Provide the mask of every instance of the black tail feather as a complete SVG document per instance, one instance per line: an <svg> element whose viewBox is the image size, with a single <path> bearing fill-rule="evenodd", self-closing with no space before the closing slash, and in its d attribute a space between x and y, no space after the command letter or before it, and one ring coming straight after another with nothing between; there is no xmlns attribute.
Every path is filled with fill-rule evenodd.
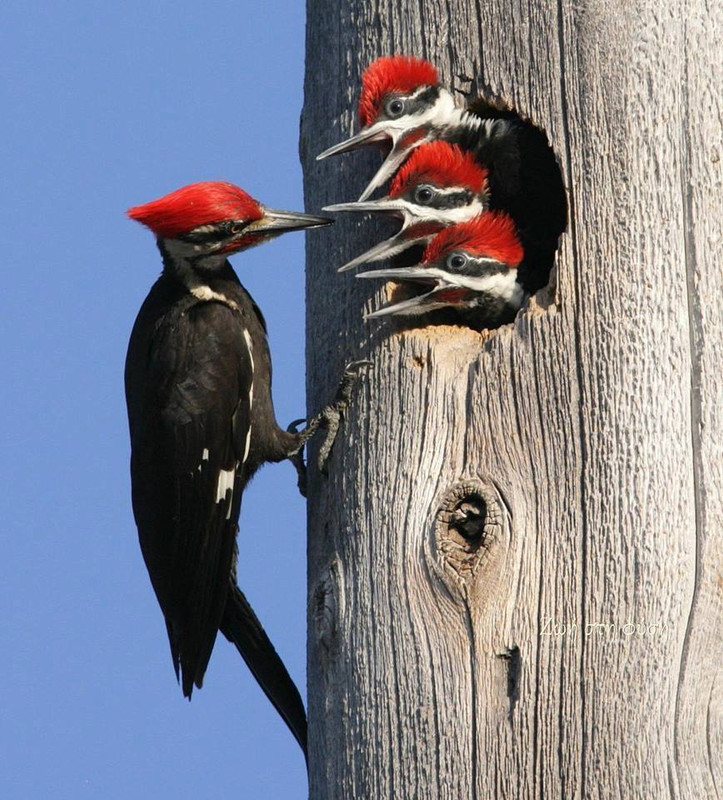
<svg viewBox="0 0 723 800"><path fill-rule="evenodd" d="M264 692L285 722L307 758L307 720L304 706L297 688L277 652L243 593L233 584L230 589L220 629L223 634L237 649Z"/></svg>

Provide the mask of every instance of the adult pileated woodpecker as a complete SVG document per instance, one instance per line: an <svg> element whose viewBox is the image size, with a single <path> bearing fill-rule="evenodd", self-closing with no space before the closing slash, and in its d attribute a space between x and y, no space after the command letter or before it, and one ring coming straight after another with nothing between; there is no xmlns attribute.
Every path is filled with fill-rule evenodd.
<svg viewBox="0 0 723 800"><path fill-rule="evenodd" d="M391 315L414 316L421 315L432 316L436 322L462 322L478 330L511 321L525 298L525 291L518 281L518 267L524 255L513 220L503 212L487 212L469 221L448 227L435 236L425 250L422 260L417 266L376 270L357 274L358 278L381 278L422 287L421 293L391 304L367 316L376 317Z"/></svg>
<svg viewBox="0 0 723 800"><path fill-rule="evenodd" d="M428 244L435 235L447 226L461 223L485 212L489 208L488 171L478 164L471 153L442 141L435 141L416 148L391 181L388 195L380 199L337 204L325 207L324 211L343 212L368 212L385 214L401 219L402 227L398 233L373 247L338 269L342 272L362 264L393 257L413 247Z"/></svg>
<svg viewBox="0 0 723 800"><path fill-rule="evenodd" d="M513 111L480 98L464 109L457 106L451 93L439 84L436 69L426 61L410 57L395 56L377 59L363 74L358 116L363 126L359 133L321 153L319 159L371 144L391 147L384 162L359 199L365 200L390 178L414 149L432 140L442 139L473 153L475 159L489 171L490 208L503 210L513 218L525 249L529 283L533 292L547 284L559 237L566 227L567 214L565 194L559 167L544 133Z"/></svg>
<svg viewBox="0 0 723 800"><path fill-rule="evenodd" d="M268 209L230 182L204 182L186 186L157 200L129 209L128 214L156 234L164 268L138 313L129 344L125 376L132 451L131 464L133 507L143 554L166 623L174 667L185 697L201 685L219 629L236 646L265 692L305 751L306 717L298 691L246 599L235 584L237 522L244 488L261 463L280 461L297 453L325 414L313 419L302 433L287 432L277 425L271 395L271 363L263 316L227 261L227 256L288 231L326 225L331 221L323 217ZM325 411L333 417L349 398L342 397Z"/></svg>

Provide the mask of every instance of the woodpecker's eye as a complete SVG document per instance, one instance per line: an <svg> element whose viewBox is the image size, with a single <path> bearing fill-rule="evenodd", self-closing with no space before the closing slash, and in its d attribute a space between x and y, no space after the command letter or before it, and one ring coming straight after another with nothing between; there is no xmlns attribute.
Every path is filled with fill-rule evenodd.
<svg viewBox="0 0 723 800"><path fill-rule="evenodd" d="M386 104L385 108L387 115L391 118L398 118L404 113L405 105L403 100L399 98L391 98Z"/></svg>
<svg viewBox="0 0 723 800"><path fill-rule="evenodd" d="M467 257L462 253L453 253L448 256L447 260L447 264L448 268L452 269L457 271L463 269L467 262Z"/></svg>
<svg viewBox="0 0 723 800"><path fill-rule="evenodd" d="M433 189L427 185L422 185L417 187L414 193L414 199L417 204L422 205L426 205L431 202L435 194Z"/></svg>
<svg viewBox="0 0 723 800"><path fill-rule="evenodd" d="M241 223L232 223L229 228L229 233L233 235L239 234L243 231L245 226Z"/></svg>

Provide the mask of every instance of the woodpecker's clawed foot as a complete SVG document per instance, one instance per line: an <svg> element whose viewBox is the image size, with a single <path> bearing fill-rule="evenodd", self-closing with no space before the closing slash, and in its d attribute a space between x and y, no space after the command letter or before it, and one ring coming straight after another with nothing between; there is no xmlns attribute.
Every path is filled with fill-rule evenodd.
<svg viewBox="0 0 723 800"><path fill-rule="evenodd" d="M306 440L304 439L301 445L294 453L290 454L289 459L297 471L297 486L300 493L305 499L307 495L307 474L306 465L304 459L304 444ZM296 435L303 433L298 430L299 424L307 422L303 418L292 421L288 426L287 431Z"/></svg>
<svg viewBox="0 0 723 800"><path fill-rule="evenodd" d="M338 412L343 412L346 408L351 400L353 388L358 378L361 371L373 363L369 360L358 360L347 364L338 387L336 396L329 408L335 408ZM323 410L320 416L324 414Z"/></svg>
<svg viewBox="0 0 723 800"><path fill-rule="evenodd" d="M298 436L298 448L287 456L297 470L299 492L306 498L307 476L306 465L304 461L303 452L305 444L320 427L326 431L320 446L317 461L318 470L325 474L325 466L338 431L343 413L350 403L354 386L362 369L373 362L366 360L360 360L347 364L339 384L334 401L309 420L303 430L299 431L298 426L306 420L301 419L293 421L286 430Z"/></svg>
<svg viewBox="0 0 723 800"><path fill-rule="evenodd" d="M343 413L349 405L352 395L353 388L362 369L371 365L372 361L360 360L347 364L338 387L334 401L317 415L312 422L316 422L316 427L322 426L326 432L319 448L317 463L319 471L326 475L325 467L339 428Z"/></svg>

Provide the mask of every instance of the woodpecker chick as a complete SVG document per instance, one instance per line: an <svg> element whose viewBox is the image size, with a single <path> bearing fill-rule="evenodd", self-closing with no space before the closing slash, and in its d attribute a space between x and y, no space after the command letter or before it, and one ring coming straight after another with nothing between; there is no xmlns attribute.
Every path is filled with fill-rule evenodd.
<svg viewBox="0 0 723 800"><path fill-rule="evenodd" d="M514 219L525 253L526 284L534 291L547 284L559 238L567 223L567 204L559 166L544 132L514 112L482 99L475 100L466 108L458 107L451 92L439 85L436 69L426 61L406 56L383 57L372 63L363 74L359 110L362 128L359 133L321 153L319 159L370 144L382 145L390 148L385 160L360 197L364 201L379 187L389 180L413 150L432 140L441 139L472 153L477 162L489 171L490 208L505 211Z"/></svg>
<svg viewBox="0 0 723 800"><path fill-rule="evenodd" d="M423 287L422 293L384 307L366 317L373 318L391 315L415 316L445 309L454 313L440 321L458 321L478 329L495 326L512 319L525 298L525 291L518 281L518 267L524 255L511 218L499 212L488 212L469 221L443 229L429 244L419 265L404 268L376 270L357 274L357 278L380 278Z"/></svg>
<svg viewBox="0 0 723 800"><path fill-rule="evenodd" d="M125 380L132 451L131 468L133 509L144 559L166 623L174 668L188 699L194 686L200 688L219 629L234 644L304 750L306 745L306 715L297 690L247 600L236 585L236 537L242 492L255 471L265 462L277 462L296 454L325 417L324 411L300 433L288 432L277 425L271 394L271 364L264 317L226 259L230 255L290 231L327 225L329 218L267 208L239 188L227 182L205 182L188 185L157 200L130 209L127 214L155 233L164 268L140 309L130 339L126 363ZM326 410L337 413L339 403Z"/></svg>
<svg viewBox="0 0 723 800"><path fill-rule="evenodd" d="M333 212L367 212L387 214L401 219L402 226L399 232L339 268L339 273L360 265L395 256L416 245L427 245L436 234L447 226L464 222L486 211L489 205L488 180L487 170L476 162L472 154L441 140L423 145L415 150L392 180L388 195L381 199L338 204L327 206L322 210Z"/></svg>
<svg viewBox="0 0 723 800"><path fill-rule="evenodd" d="M425 60L404 56L394 56L377 59L362 74L362 88L359 104L359 116L362 127L359 133L321 153L317 158L322 159L373 144L389 149L386 159L359 199L364 201L393 175L413 149L438 137L435 131L447 124L460 113L451 94L439 86L437 72L434 66Z"/></svg>

